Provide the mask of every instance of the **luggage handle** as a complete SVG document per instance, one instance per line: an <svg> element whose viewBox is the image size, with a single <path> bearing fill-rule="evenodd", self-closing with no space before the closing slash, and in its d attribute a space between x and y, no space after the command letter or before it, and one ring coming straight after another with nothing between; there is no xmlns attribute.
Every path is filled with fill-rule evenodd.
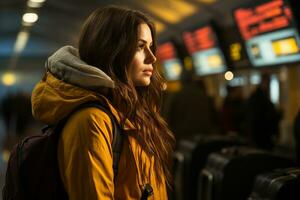
<svg viewBox="0 0 300 200"><path fill-rule="evenodd" d="M204 200L212 200L213 184L213 174L207 170L205 169L203 169L200 173L200 181L198 185L199 185L198 195L199 199ZM205 189L205 178L207 181L207 186Z"/></svg>
<svg viewBox="0 0 300 200"><path fill-rule="evenodd" d="M299 176L300 174L300 169L298 168L291 168L288 172L288 174L296 176Z"/></svg>

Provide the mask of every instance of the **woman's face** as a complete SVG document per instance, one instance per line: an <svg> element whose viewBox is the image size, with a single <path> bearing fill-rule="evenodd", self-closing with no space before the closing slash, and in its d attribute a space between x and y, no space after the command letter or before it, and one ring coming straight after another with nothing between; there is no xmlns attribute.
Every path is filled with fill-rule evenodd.
<svg viewBox="0 0 300 200"><path fill-rule="evenodd" d="M137 49L130 66L129 70L129 74L134 86L147 86L149 85L151 81L150 79L153 73L153 65L156 61L156 57L152 54L151 48L153 43L152 38L151 31L148 25L143 23L139 25L138 32L138 42Z"/></svg>

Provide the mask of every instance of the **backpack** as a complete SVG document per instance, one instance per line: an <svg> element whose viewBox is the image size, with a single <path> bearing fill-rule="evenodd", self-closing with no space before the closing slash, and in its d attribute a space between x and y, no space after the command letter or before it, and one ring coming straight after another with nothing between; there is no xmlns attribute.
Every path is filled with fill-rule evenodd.
<svg viewBox="0 0 300 200"><path fill-rule="evenodd" d="M103 111L110 117L113 127L113 135L114 135L112 144L113 152L113 165L114 177L117 177L119 160L122 148L123 138L122 130L111 111L97 102L89 102L83 104L76 108L66 117L54 126L48 126L42 129L43 134L39 134L27 137L17 144L14 147L11 153L7 168L5 182L2 192L3 200L59 200L67 200L68 196L65 190L60 176L58 164L57 153L58 143L60 134L69 117L76 112L84 108L93 107L99 108Z"/></svg>

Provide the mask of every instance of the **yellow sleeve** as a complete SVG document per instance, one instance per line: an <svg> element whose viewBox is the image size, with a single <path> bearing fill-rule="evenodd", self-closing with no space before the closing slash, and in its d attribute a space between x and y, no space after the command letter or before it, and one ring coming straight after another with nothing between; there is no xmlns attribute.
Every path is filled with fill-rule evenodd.
<svg viewBox="0 0 300 200"><path fill-rule="evenodd" d="M69 196L69 200L82 200L86 199L91 200L109 200L113 199L114 191L112 150L111 144L112 140L112 127L110 117L102 111L96 108L88 108L78 112L73 116L72 116L64 128L59 142L58 153L59 166L65 188Z"/></svg>

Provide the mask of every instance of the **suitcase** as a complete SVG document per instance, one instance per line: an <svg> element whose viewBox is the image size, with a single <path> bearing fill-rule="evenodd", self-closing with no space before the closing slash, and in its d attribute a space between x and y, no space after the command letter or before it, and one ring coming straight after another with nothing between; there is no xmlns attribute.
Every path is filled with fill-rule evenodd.
<svg viewBox="0 0 300 200"><path fill-rule="evenodd" d="M199 179L198 200L246 200L251 193L254 181L256 175L268 172L278 168L285 168L294 166L294 162L287 158L276 155L272 153L253 148L253 147L242 146L240 147L233 147L225 148L218 152L212 153L208 158L206 166L200 173Z"/></svg>
<svg viewBox="0 0 300 200"><path fill-rule="evenodd" d="M199 135L193 138L181 140L179 141L177 149L174 154L174 189L173 196L169 196L169 199L184 200L195 200L197 195L198 181L197 179L199 170L201 170L205 165L206 160L208 156L211 152L217 151L225 147L235 145L244 144L243 140L237 137L231 137L219 135Z"/></svg>
<svg viewBox="0 0 300 200"><path fill-rule="evenodd" d="M272 172L264 174L261 174L256 177L254 187L252 192L248 200L300 200L300 168L287 168L280 170L276 170Z"/></svg>

